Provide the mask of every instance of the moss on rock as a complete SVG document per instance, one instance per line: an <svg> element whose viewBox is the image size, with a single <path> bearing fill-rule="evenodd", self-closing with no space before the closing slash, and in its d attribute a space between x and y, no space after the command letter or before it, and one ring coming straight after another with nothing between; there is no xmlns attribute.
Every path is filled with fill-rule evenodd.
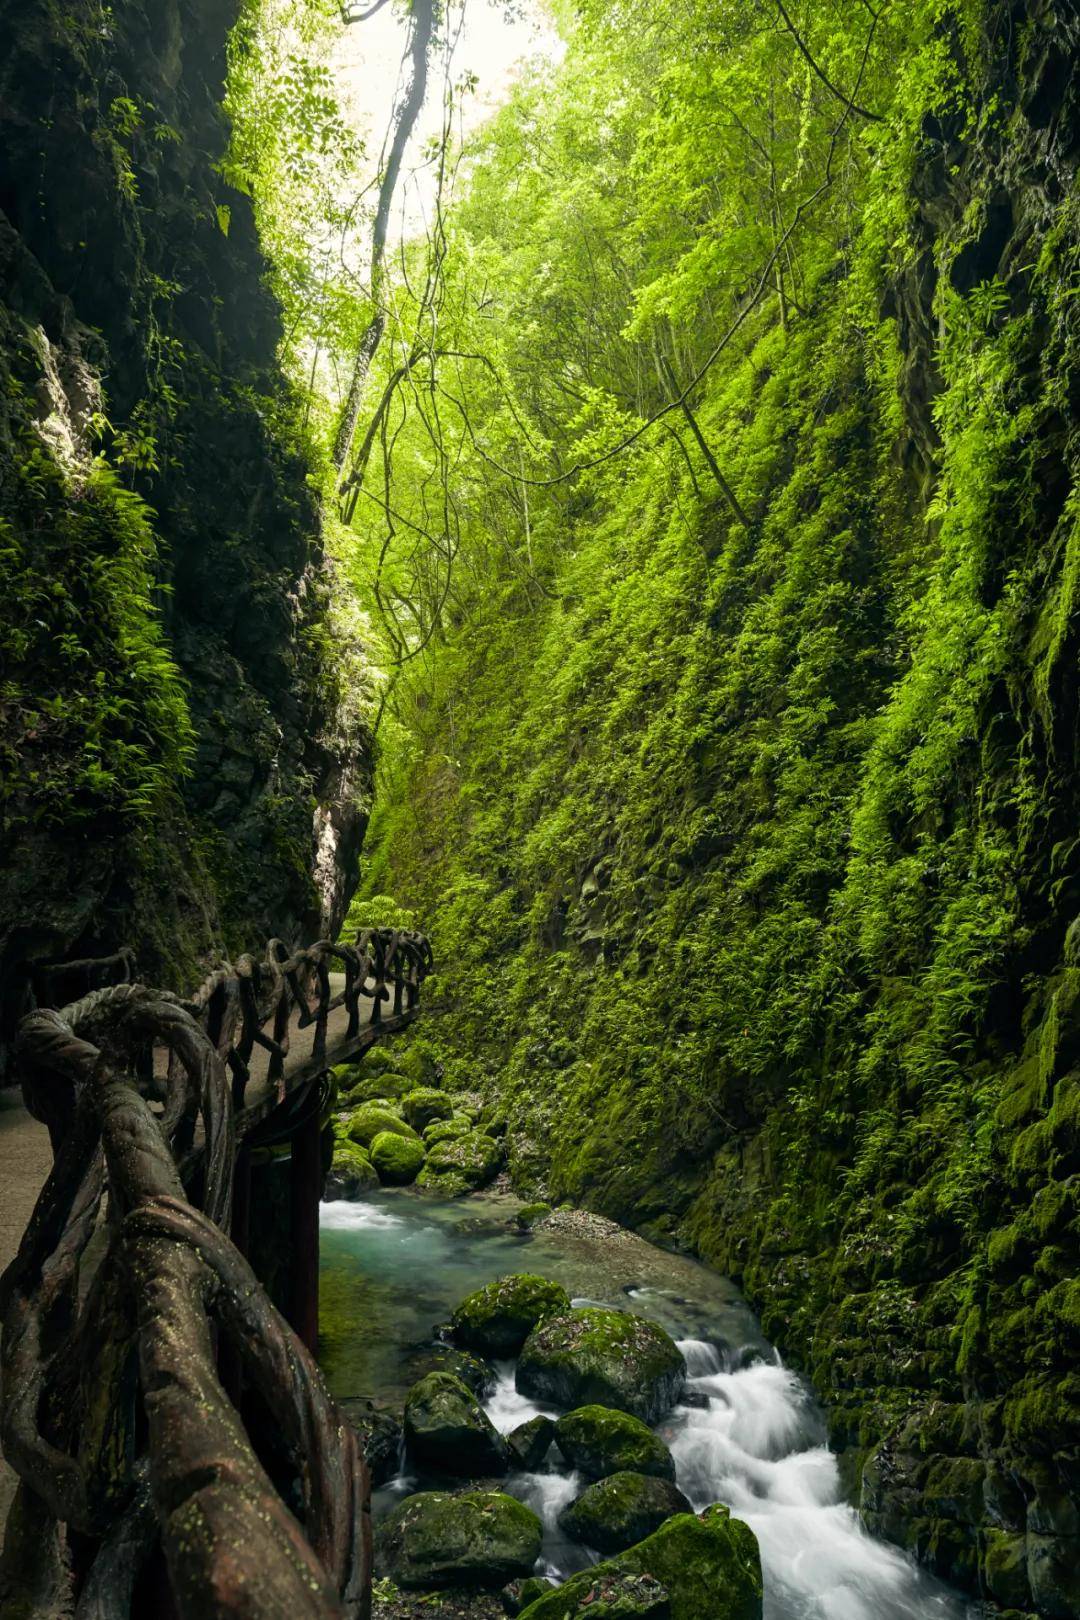
<svg viewBox="0 0 1080 1620"><path fill-rule="evenodd" d="M431 1087L418 1087L407 1092L402 1100L402 1112L405 1118L414 1129L421 1133L430 1125L437 1121L450 1119L454 1112L453 1099L445 1092Z"/></svg>
<svg viewBox="0 0 1080 1620"><path fill-rule="evenodd" d="M747 1524L731 1517L729 1509L718 1504L697 1517L685 1513L672 1518L645 1541L612 1559L571 1578L552 1594L542 1597L524 1612L524 1620L585 1620L594 1611L587 1599L594 1580L606 1574L650 1575L668 1590L671 1620L762 1620L762 1579L757 1540Z"/></svg>
<svg viewBox="0 0 1080 1620"><path fill-rule="evenodd" d="M606 1553L618 1552L633 1546L658 1530L664 1522L675 1515L692 1513L691 1503L671 1480L634 1472L625 1471L612 1474L592 1484L559 1514L559 1527L572 1539Z"/></svg>
<svg viewBox="0 0 1080 1620"><path fill-rule="evenodd" d="M500 1587L513 1578L530 1575L541 1548L542 1528L539 1518L517 1500L500 1492L474 1491L453 1495L440 1492L422 1492L408 1498L382 1521L375 1533L376 1566L403 1588L454 1586Z"/></svg>
<svg viewBox="0 0 1080 1620"><path fill-rule="evenodd" d="M435 1142L430 1151L423 1184L431 1190L455 1197L460 1189L471 1190L484 1186L496 1175L503 1161L502 1146L480 1132L471 1130L452 1139Z"/></svg>
<svg viewBox="0 0 1080 1620"><path fill-rule="evenodd" d="M465 1114L456 1113L449 1118L437 1120L424 1129L422 1134L426 1146L430 1148L441 1142L454 1140L470 1133L474 1129L472 1120Z"/></svg>
<svg viewBox="0 0 1080 1620"><path fill-rule="evenodd" d="M404 1096L413 1089L413 1082L404 1076L390 1071L382 1071L369 1077L360 1079L350 1088L342 1093L342 1102L354 1108L366 1102L388 1102L398 1110Z"/></svg>
<svg viewBox="0 0 1080 1620"><path fill-rule="evenodd" d="M451 1319L451 1332L458 1343L483 1355L505 1358L517 1354L538 1324L569 1311L570 1299L563 1286L535 1274L517 1273L499 1278L469 1296L459 1304Z"/></svg>
<svg viewBox="0 0 1080 1620"><path fill-rule="evenodd" d="M500 1475L508 1471L510 1454L506 1441L494 1427L471 1390L461 1379L448 1372L432 1372L413 1386L406 1399L404 1411L404 1433L408 1456L421 1467L465 1477Z"/></svg>
<svg viewBox="0 0 1080 1620"><path fill-rule="evenodd" d="M366 1102L351 1113L347 1122L346 1133L350 1140L362 1146L370 1148L376 1136L381 1133L390 1132L420 1142L419 1136L405 1121L391 1104L386 1100L379 1102Z"/></svg>
<svg viewBox="0 0 1080 1620"><path fill-rule="evenodd" d="M608 1475L628 1471L674 1481L676 1473L674 1460L668 1447L643 1421L627 1412L595 1404L583 1406L565 1414L557 1420L555 1431L556 1444L570 1466L592 1480L598 1480Z"/></svg>
<svg viewBox="0 0 1080 1620"><path fill-rule="evenodd" d="M674 1404L685 1383L685 1362L675 1343L659 1325L629 1313L588 1306L565 1314L536 1328L524 1344L516 1370L516 1382L519 1392L563 1408L597 1404L628 1412L648 1422L655 1422Z"/></svg>
<svg viewBox="0 0 1080 1620"><path fill-rule="evenodd" d="M376 1135L371 1145L372 1162L382 1182L391 1185L407 1185L416 1180L424 1165L424 1149L418 1138L407 1136L391 1131L383 1131Z"/></svg>
<svg viewBox="0 0 1080 1620"><path fill-rule="evenodd" d="M349 1140L339 1140L335 1144L331 1166L324 1185L324 1197L328 1199L356 1199L379 1185L379 1177L369 1154L357 1144Z"/></svg>
<svg viewBox="0 0 1080 1620"><path fill-rule="evenodd" d="M555 1427L554 1421L544 1415L539 1415L517 1426L506 1437L514 1466L526 1472L533 1472L540 1468L546 1458L554 1437Z"/></svg>

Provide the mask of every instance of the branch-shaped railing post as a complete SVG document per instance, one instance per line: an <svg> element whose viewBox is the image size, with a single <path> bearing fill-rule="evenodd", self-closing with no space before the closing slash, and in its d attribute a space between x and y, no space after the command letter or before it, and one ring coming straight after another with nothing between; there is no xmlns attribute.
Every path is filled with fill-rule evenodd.
<svg viewBox="0 0 1080 1620"><path fill-rule="evenodd" d="M60 1598L59 1526L78 1533L72 1572L79 1620L129 1615L141 1567L160 1544L180 1620L365 1620L370 1602L369 1480L355 1434L334 1406L311 1353L317 1324L307 1320L299 1337L277 1311L228 1234L234 1186L238 1186L236 1113L244 1103L256 1046L268 1052L269 1107L285 1097L290 1073L301 1075L292 1130L308 1225L317 1220L304 1264L316 1264L321 1090L311 1085L328 1062L331 1015L347 1009L346 1042L363 1041L360 1000L371 997L370 1026L379 1024L389 967L395 974L395 1015L413 1011L432 956L424 938L396 930L364 930L355 947L324 941L292 954L273 940L262 963L249 956L210 975L190 1002L128 982L99 990L61 1011L37 1011L22 1021L17 1054L29 1110L50 1125L56 1158L16 1257L0 1281L0 1439L22 1485L8 1528L7 1567L22 1569L28 1601ZM304 1497L302 1523L284 1506L229 1395L253 1388L274 1413ZM108 1247L80 1304L79 1274L108 1187ZM311 1057L288 1069L293 1021L298 1030L314 1025ZM246 1243L247 1198L241 1193L237 1237ZM344 969L345 989L334 993L331 963ZM152 1061L151 1048L168 1053L164 1074Z"/></svg>

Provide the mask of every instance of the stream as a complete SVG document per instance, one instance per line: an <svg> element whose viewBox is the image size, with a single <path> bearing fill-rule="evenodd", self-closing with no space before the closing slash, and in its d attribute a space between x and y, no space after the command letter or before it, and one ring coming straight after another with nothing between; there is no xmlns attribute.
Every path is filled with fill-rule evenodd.
<svg viewBox="0 0 1080 1620"><path fill-rule="evenodd" d="M688 1365L688 1389L709 1397L708 1407L680 1405L656 1428L676 1460L677 1482L696 1510L721 1500L752 1527L759 1540L765 1583L764 1620L972 1620L983 1611L922 1571L897 1550L868 1536L841 1495L837 1462L825 1444L824 1415L805 1382L783 1365L733 1283L692 1260L659 1250L633 1234L547 1227L528 1235L508 1226L518 1201L494 1193L446 1203L403 1192L382 1192L364 1201L322 1204L320 1359L334 1394L400 1404L409 1386L430 1369L441 1348L432 1333L466 1294L508 1271L533 1271L562 1283L576 1304L597 1303L631 1310L657 1321L677 1340ZM597 1558L559 1533L556 1515L584 1486L553 1449L541 1473L511 1473L503 1487L537 1511L545 1526L542 1572L561 1578ZM515 1392L513 1364L503 1363L485 1408L503 1432L550 1408L538 1406ZM419 1484L403 1473L374 1495L376 1518Z"/></svg>

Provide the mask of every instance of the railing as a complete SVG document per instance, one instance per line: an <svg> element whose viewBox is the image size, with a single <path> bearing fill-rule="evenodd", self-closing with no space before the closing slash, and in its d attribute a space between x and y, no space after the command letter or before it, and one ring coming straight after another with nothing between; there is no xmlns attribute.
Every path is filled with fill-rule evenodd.
<svg viewBox="0 0 1080 1620"><path fill-rule="evenodd" d="M191 1002L130 982L99 989L65 1009L32 1012L21 1023L16 1056L29 1108L51 1128L55 1160L16 1258L0 1282L0 1438L21 1486L7 1526L4 1559L11 1603L11 1571L19 1570L16 1614L42 1615L73 1588L76 1620L119 1620L138 1611L196 1620L365 1618L370 1604L369 1479L356 1437L327 1392L314 1358L273 1305L229 1235L237 1129L256 1045L269 1053L268 1078L284 1096L291 1028L316 1026L305 1074L326 1061L328 1019L339 1006L348 1010L343 1044L361 1037L360 997L372 997L371 1037L392 991L395 1015L411 1013L432 962L427 941L415 933L368 930L350 948L325 941L290 955L274 940L261 964L248 957L208 978ZM270 1475L278 1466L246 1429L218 1374L227 1365L229 1388L253 1391L270 1413L287 1458L295 1517ZM108 1239L88 1287L79 1288L82 1262L99 1223ZM147 1604L159 1544L167 1573ZM341 964L346 988L332 993L330 963ZM168 1054L163 1073L150 1056L154 1047Z"/></svg>

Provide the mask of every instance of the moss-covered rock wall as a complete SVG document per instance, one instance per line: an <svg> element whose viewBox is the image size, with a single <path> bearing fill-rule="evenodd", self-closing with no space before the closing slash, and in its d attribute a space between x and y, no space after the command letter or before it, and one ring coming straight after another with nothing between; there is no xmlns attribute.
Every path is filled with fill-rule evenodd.
<svg viewBox="0 0 1080 1620"><path fill-rule="evenodd" d="M700 416L749 519L630 458L564 508L561 548L543 602L485 578L415 695L411 746L386 782L365 882L413 907L433 933L447 1018L428 1021L451 1077L483 1081L506 1101L518 1185L590 1203L739 1277L773 1337L822 1391L850 1486L870 1525L1001 1607L1054 1618L1080 1615L1080 1298L1077 1275L1080 1168L1080 763L1077 727L1080 390L1078 26L1073 8L1014 4L911 8L911 55L898 64L901 109L867 191L862 231L786 332L773 306L711 382ZM884 216L903 219L908 250L899 272L875 256L874 233Z"/></svg>
<svg viewBox="0 0 1080 1620"><path fill-rule="evenodd" d="M23 994L20 962L136 946L142 971L182 985L207 951L330 930L338 924L366 815L370 753L353 694L342 691L324 619L330 580L287 389L275 363L280 318L266 289L249 199L225 185L217 170L229 134L221 111L228 35L239 6L194 0L53 3L49 0L3 0L0 76L0 710L0 1013L8 1030Z"/></svg>

